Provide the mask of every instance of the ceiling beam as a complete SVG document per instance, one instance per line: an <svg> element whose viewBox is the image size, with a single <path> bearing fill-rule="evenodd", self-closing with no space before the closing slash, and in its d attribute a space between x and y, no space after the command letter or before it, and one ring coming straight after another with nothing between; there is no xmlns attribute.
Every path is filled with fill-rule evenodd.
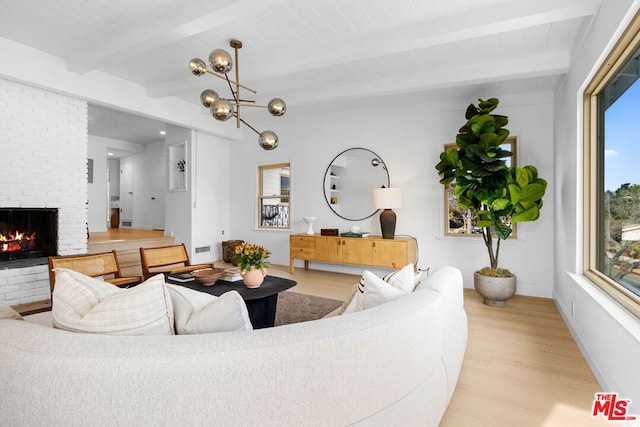
<svg viewBox="0 0 640 427"><path fill-rule="evenodd" d="M513 0L472 11L381 33L364 37L359 40L351 40L346 45L316 52L312 55L305 55L309 62L296 64L298 68L292 71L306 71L338 63L355 61L444 45L541 25L595 15L599 2L592 0L543 0L529 1ZM267 78L282 74L275 60L276 66L260 68L260 76ZM332 54L339 51L339 55Z"/></svg>
<svg viewBox="0 0 640 427"><path fill-rule="evenodd" d="M226 6L220 6L228 2L204 0L189 7L185 7L177 13L166 16L160 20L149 22L145 25L133 27L108 39L101 45L96 46L89 50L75 55L69 62L69 70L81 74L104 67L112 63L135 57L148 51L224 25L228 23L287 0L242 0Z"/></svg>
<svg viewBox="0 0 640 427"><path fill-rule="evenodd" d="M402 28L350 40L338 46L324 47L314 52L307 52L303 57L293 52L282 52L269 63L262 63L259 69L246 69L244 75L245 81L250 80L255 81L283 75L283 68L286 68L286 74L291 74L329 67L335 67L341 64L396 54L469 40L500 33L573 19L588 17L596 13L599 4L598 0L544 0L530 1L513 0L503 3L427 22L423 22ZM173 96L202 87L202 81L186 73L184 77L156 85L148 88L148 95L154 97Z"/></svg>
<svg viewBox="0 0 640 427"><path fill-rule="evenodd" d="M537 55L499 61L487 61L483 63L476 63L436 69L422 70L411 75L405 75L402 79L398 79L394 76L379 80L363 82L346 86L326 87L282 95L286 99L289 106L298 106L323 103L329 101L333 102L340 99L346 100L373 96L405 94L444 88L452 88L484 83L489 83L563 74L568 71L570 64L570 53L566 51L557 53Z"/></svg>

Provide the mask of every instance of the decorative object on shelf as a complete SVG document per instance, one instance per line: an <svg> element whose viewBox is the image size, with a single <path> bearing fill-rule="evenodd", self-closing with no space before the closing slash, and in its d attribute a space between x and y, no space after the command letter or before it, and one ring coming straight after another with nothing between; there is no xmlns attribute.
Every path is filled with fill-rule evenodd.
<svg viewBox="0 0 640 427"><path fill-rule="evenodd" d="M532 166L507 166L506 160L513 154L502 147L510 133L505 127L509 120L506 116L490 114L499 104L498 98L480 99L478 105L470 104L467 108L465 114L466 123L460 128L456 137L456 147L447 150L440 154L440 162L435 166L441 178L440 183L447 186L454 182L455 188L454 192L459 208L473 210L477 216L476 226L481 228L483 238L490 260L490 266L477 271L474 275L474 287L483 298L486 305L505 308L507 299L515 294L516 284L515 275L506 269L498 268L498 256L500 252L500 243L511 235L513 223L535 221L539 218L542 201L548 183L538 176L538 170ZM497 240L494 248L494 236ZM488 288L493 292L485 292Z"/></svg>
<svg viewBox="0 0 640 427"><path fill-rule="evenodd" d="M380 220L382 235L384 239L393 239L395 235L396 221L396 215L392 209L402 207L402 193L400 188L375 188L373 194L374 202L375 209L384 209L380 214Z"/></svg>
<svg viewBox="0 0 640 427"><path fill-rule="evenodd" d="M218 268L214 268L210 269L206 269L193 271L191 274L195 279L199 283L204 286L212 286L221 278L224 273L224 269Z"/></svg>
<svg viewBox="0 0 640 427"><path fill-rule="evenodd" d="M252 288L260 287L267 273L266 268L270 267L268 260L271 254L269 250L258 245L244 242L235 248L236 259L241 270L243 281L247 287Z"/></svg>
<svg viewBox="0 0 640 427"><path fill-rule="evenodd" d="M372 233L368 232L354 232L348 231L350 232L346 232L340 233L341 238L342 237L346 237L357 238L370 237Z"/></svg>
<svg viewBox="0 0 640 427"><path fill-rule="evenodd" d="M226 81L231 92L231 99L221 97L213 89L206 89L201 93L200 98L202 105L210 110L212 115L216 120L225 121L234 116L236 117L237 127L240 128L240 123L244 124L259 135L258 140L260 146L266 150L272 150L276 148L279 142L277 134L270 130L259 132L241 118L241 107L258 107L267 108L270 114L276 117L283 116L287 108L286 103L280 98L272 98L266 106L255 104L255 100L242 99L240 92L242 88L254 94L258 93L252 89L240 84L238 50L243 46L241 41L232 38L229 45L234 49L235 57L235 81L229 79L228 73L232 70L234 61L229 53L222 49L214 49L209 56L209 62L211 69L207 68L205 61L199 58L194 58L189 61L189 67L193 75L198 76L208 73Z"/></svg>
<svg viewBox="0 0 640 427"><path fill-rule="evenodd" d="M361 227L357 224L350 227L350 232L355 233L359 233L361 231Z"/></svg>
<svg viewBox="0 0 640 427"><path fill-rule="evenodd" d="M265 268L257 268L252 266L249 270L243 270L240 274L242 277L243 282L247 288L256 288L260 287L263 282L267 272Z"/></svg>
<svg viewBox="0 0 640 427"><path fill-rule="evenodd" d="M324 236L338 236L339 234L339 230L336 228L326 229L328 228L322 228L321 231L321 235Z"/></svg>
<svg viewBox="0 0 640 427"><path fill-rule="evenodd" d="M307 227L306 234L315 234L313 227L313 224L317 221L318 217L306 216L302 217L307 224Z"/></svg>

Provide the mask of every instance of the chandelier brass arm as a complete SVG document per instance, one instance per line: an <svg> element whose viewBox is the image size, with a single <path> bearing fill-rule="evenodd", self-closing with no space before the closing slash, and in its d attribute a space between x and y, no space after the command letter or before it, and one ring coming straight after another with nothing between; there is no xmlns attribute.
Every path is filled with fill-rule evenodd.
<svg viewBox="0 0 640 427"><path fill-rule="evenodd" d="M216 77L220 79L229 81L232 85L236 85L236 81L231 80L224 76L217 74L206 67L206 64L203 63L205 68L204 69L202 73L203 74L205 73ZM240 84L239 86L244 89L253 93L253 94L257 94L257 91L244 85ZM202 74L193 74L198 76ZM194 58L193 60L199 58Z"/></svg>
<svg viewBox="0 0 640 427"><path fill-rule="evenodd" d="M205 61L199 58L194 58L189 61L189 67L193 75L198 76L205 74L211 74L226 81L233 98L222 98L213 89L205 89L200 96L200 100L203 106L209 109L212 115L216 120L225 121L232 117L236 116L237 128L242 123L251 129L259 135L258 141L260 146L266 150L274 150L279 143L277 134L270 130L262 132L258 131L241 118L241 107L254 107L267 108L270 114L276 117L284 116L287 107L285 102L280 98L272 98L267 105L256 105L254 100L242 99L240 94L241 88L257 95L255 90L240 84L239 69L239 50L242 46L242 42L233 38L229 44L234 50L234 60L227 51L220 49L214 49L209 56L210 70ZM229 78L228 74L232 69L235 58L235 81Z"/></svg>

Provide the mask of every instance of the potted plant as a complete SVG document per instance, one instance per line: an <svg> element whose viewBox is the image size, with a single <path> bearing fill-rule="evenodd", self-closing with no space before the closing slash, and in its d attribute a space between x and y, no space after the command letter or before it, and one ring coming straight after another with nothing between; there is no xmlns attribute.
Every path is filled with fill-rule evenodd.
<svg viewBox="0 0 640 427"><path fill-rule="evenodd" d="M460 129L456 137L456 148L449 149L440 154L440 162L435 166L441 178L440 183L446 186L453 184L454 195L460 208L473 210L477 219L476 227L481 228L483 238L489 257L490 265L474 273L474 286L487 305L502 307L506 306L506 300L515 294L516 278L508 269L499 268L498 262L501 242L511 236L513 223L538 220L547 184L545 180L539 177L535 166L508 167L505 159L513 155L502 146L509 135L509 130L504 127L509 123L506 116L491 114L500 101L495 98L485 100L480 99L478 106L470 104L465 113L466 122Z"/></svg>
<svg viewBox="0 0 640 427"><path fill-rule="evenodd" d="M271 266L267 260L271 254L268 249L255 244L243 242L237 246L234 251L238 265L241 270L241 274L244 284L250 288L256 288L261 285L267 273L265 269Z"/></svg>

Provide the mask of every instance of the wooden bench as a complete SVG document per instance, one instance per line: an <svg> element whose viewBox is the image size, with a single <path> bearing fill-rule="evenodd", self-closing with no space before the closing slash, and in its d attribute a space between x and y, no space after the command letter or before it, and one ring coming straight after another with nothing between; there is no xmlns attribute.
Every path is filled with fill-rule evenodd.
<svg viewBox="0 0 640 427"><path fill-rule="evenodd" d="M65 268L76 271L91 277L104 277L105 281L120 287L124 287L141 283L142 279L140 276L122 276L115 249L114 251L92 254L73 255L61 256L50 256L48 259L51 290L53 290L55 283L55 274L54 269L59 268Z"/></svg>
<svg viewBox="0 0 640 427"><path fill-rule="evenodd" d="M143 276L145 280L154 275L160 273L168 274L186 272L213 267L213 263L192 265L189 258L186 248L184 244L170 246L147 248L140 248L140 253Z"/></svg>

